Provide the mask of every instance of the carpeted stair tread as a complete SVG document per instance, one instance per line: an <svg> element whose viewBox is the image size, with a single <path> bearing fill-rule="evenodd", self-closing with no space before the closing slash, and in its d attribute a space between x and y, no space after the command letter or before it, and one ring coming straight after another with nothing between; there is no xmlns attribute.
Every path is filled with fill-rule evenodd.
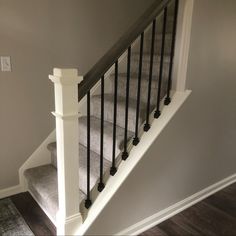
<svg viewBox="0 0 236 236"><path fill-rule="evenodd" d="M104 119L107 121L112 123L114 114L113 112L114 108L114 95L112 94L105 94L104 97ZM125 128L125 113L126 101L125 97L119 96L118 95L117 102L117 125L123 128ZM135 99L129 98L128 122L128 130L134 132L135 128L136 116L136 108L137 102ZM101 95L96 95L92 97L92 108L91 110L94 117L100 118L101 110ZM141 125L143 122L145 118L146 107L145 103L141 102L140 103L139 125Z"/></svg>
<svg viewBox="0 0 236 236"><path fill-rule="evenodd" d="M147 52L150 52L151 47L152 37L147 36L145 37L144 38L144 46L145 46L150 50ZM162 44L162 34L159 33L155 35L155 46L161 46ZM168 33L165 36L165 45L170 47L171 44L170 44L172 41L172 34ZM155 52L157 53L156 50Z"/></svg>
<svg viewBox="0 0 236 236"><path fill-rule="evenodd" d="M165 37L167 41L168 40L172 40L172 33L166 33ZM162 34L158 33L155 35L155 39L158 40L162 40ZM150 40L150 38L147 39Z"/></svg>
<svg viewBox="0 0 236 236"><path fill-rule="evenodd" d="M87 149L85 146L81 145L79 145L79 175L80 189L84 192L88 191L87 190ZM90 150L90 190L92 190L100 176L100 155ZM104 158L103 159L103 174L110 168L111 164L112 163Z"/></svg>
<svg viewBox="0 0 236 236"><path fill-rule="evenodd" d="M45 166L34 167L36 168L27 169L24 174L26 178L28 183L28 187L30 191L34 196L39 203L55 221L56 219L56 214L58 210L58 189L57 176L57 172L56 168L52 165L43 165ZM85 194L81 191L80 190L81 201L85 198Z"/></svg>
<svg viewBox="0 0 236 236"><path fill-rule="evenodd" d="M80 144L79 147L79 186L82 191L85 192L87 191L87 148L84 146ZM96 153L91 150L90 153L90 162L91 170L90 168L91 173L90 178L90 189L92 189L96 183L99 177L100 163L100 155ZM54 160L51 162L55 164L53 164L57 169L57 162L56 143L54 142L50 144L49 143L48 148L52 154L52 159ZM111 165L110 161L104 158L103 169L104 173ZM83 139L87 139L85 138L83 137ZM93 137L93 135L90 136ZM79 135L82 136L84 135Z"/></svg>
<svg viewBox="0 0 236 236"><path fill-rule="evenodd" d="M139 69L139 64L140 56L138 52L133 52L131 58L131 73L138 73ZM150 72L150 54L148 53L144 53L143 56L142 71L142 75L144 75L148 76ZM153 67L153 76L159 76L160 62L160 58L161 58L159 54L155 54L154 56ZM163 72L163 76L166 77L168 76L169 65L170 57L169 55L165 55L164 57Z"/></svg>
<svg viewBox="0 0 236 236"><path fill-rule="evenodd" d="M173 16L174 10L173 6L171 10L169 7L168 12L167 22L166 29L166 33L171 33L173 29L174 18ZM160 34L162 33L163 21L163 15L157 19L156 24L156 28L155 32L156 34ZM146 29L147 34L150 35L151 35L152 24L150 24L148 29Z"/></svg>
<svg viewBox="0 0 236 236"><path fill-rule="evenodd" d="M123 72L122 74L122 72L118 74L118 86L122 86L125 91L127 79L127 73ZM135 87L131 86L134 85L138 84L138 73L134 73L133 71L130 76L130 87L132 88L131 90ZM141 77L141 82L142 82L141 86L147 87L149 83L149 75L147 74L142 74ZM157 89L158 87L159 69L158 71L158 75L153 75L152 78L152 82L151 86L153 89ZM111 88L112 94L114 91L114 80L115 76L116 75L112 74L110 76L111 81L112 81ZM168 78L168 73L165 73L163 70L163 81ZM125 82L121 82L122 79ZM137 97L133 98L136 99L136 98Z"/></svg>
<svg viewBox="0 0 236 236"><path fill-rule="evenodd" d="M131 64L138 61L139 62L140 55L139 52L133 52L131 58ZM150 53L143 53L143 63L147 63L148 62L149 64L150 60ZM159 53L155 53L154 56L154 64L155 62L160 63L160 61L161 57ZM164 55L164 63L169 63L170 61L170 56L168 55Z"/></svg>
<svg viewBox="0 0 236 236"><path fill-rule="evenodd" d="M142 75L141 82L141 87L140 98L142 103L147 103L147 97L149 82L149 76L147 75ZM120 73L118 76L118 86L117 91L119 96L125 97L126 96L126 92L127 74L125 73ZM138 81L138 75L133 74L131 75L130 84L130 90L129 97L133 99L137 99ZM158 77L157 76L153 76L152 82L151 93L151 104L155 105L156 101L157 101L158 83ZM166 93L167 89L167 75L165 78L163 77L161 89L161 98L163 98ZM114 84L115 80L114 79L114 75L111 75L111 93L114 94Z"/></svg>
<svg viewBox="0 0 236 236"><path fill-rule="evenodd" d="M125 90L127 78L127 73L123 72L122 72L118 74L118 86L122 85L123 89ZM134 83L134 84L138 82L138 73L134 72L133 71L130 75L130 83ZM148 84L149 80L149 76L146 74L142 74L142 78L141 79L143 83L141 86L146 86ZM157 79L156 75L152 80L152 86L153 88L157 88L158 86ZM111 73L110 78L112 82L111 89L112 87L112 93L114 90L114 81L115 75ZM125 84L122 84L124 83L120 81L122 80L125 80ZM133 84L129 86L133 89Z"/></svg>
<svg viewBox="0 0 236 236"><path fill-rule="evenodd" d="M161 35L160 33L155 35L155 42L154 53L157 54L161 54L162 42L162 33ZM151 51L151 44L152 40L151 36L144 36L143 52L144 54L147 53L149 54ZM165 43L165 48L164 53L165 55L169 55L171 50L172 36L172 34L166 34ZM133 52L135 52L139 53L140 49L140 44L139 41L133 49Z"/></svg>
<svg viewBox="0 0 236 236"><path fill-rule="evenodd" d="M92 116L90 117L91 137L90 143L91 147L91 151L92 150L97 153L100 153L100 148L101 120L96 117ZM109 122L105 121L104 122L104 144L103 146L104 156L107 160L112 161L113 141L113 124ZM85 146L87 146L87 117L84 116L79 118L79 127L80 143L84 145ZM124 136L124 129L118 126L116 126L116 146L115 148L116 158L123 149L124 143L123 144ZM129 131L128 134L128 140L130 140L133 135L133 133Z"/></svg>

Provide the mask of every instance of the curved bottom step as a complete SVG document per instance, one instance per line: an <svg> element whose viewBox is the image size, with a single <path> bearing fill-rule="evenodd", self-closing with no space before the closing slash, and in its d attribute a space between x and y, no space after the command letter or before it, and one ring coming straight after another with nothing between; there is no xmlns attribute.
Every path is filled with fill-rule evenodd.
<svg viewBox="0 0 236 236"><path fill-rule="evenodd" d="M29 190L33 195L35 199L47 214L49 218L53 220L53 222L56 222L56 216L58 209L58 189L57 174L57 170L54 166L49 164L50 165L46 165L33 168L26 170L24 174L27 180L28 184L28 188ZM85 194L80 190L80 197L81 195L80 204L85 197Z"/></svg>

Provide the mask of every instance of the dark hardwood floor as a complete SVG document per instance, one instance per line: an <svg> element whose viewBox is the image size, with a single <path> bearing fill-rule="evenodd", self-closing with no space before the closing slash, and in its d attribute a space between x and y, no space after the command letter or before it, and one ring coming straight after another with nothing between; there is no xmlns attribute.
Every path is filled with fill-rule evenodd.
<svg viewBox="0 0 236 236"><path fill-rule="evenodd" d="M182 212L166 221L141 234L140 236L190 236L194 235L205 236L236 236L236 184L234 184L211 196L199 203Z"/></svg>
<svg viewBox="0 0 236 236"><path fill-rule="evenodd" d="M24 193L22 193L12 196L11 199L22 216L30 228L33 233L37 236L52 235L56 235L56 229L54 225L49 219L36 202L28 192Z"/></svg>
<svg viewBox="0 0 236 236"><path fill-rule="evenodd" d="M190 236L194 235L205 236L236 236L236 184L234 184L221 191L186 210L142 234L139 236ZM23 193L10 197L19 211L33 232L36 236L49 235L56 235L56 230L54 226L29 193Z"/></svg>

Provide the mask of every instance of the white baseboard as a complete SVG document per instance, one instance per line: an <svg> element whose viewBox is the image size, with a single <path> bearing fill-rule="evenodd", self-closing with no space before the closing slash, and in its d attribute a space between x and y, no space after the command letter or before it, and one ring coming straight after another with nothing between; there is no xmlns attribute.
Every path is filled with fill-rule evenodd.
<svg viewBox="0 0 236 236"><path fill-rule="evenodd" d="M22 185L18 185L8 188L0 190L0 199L8 197L22 192L23 190L21 186Z"/></svg>
<svg viewBox="0 0 236 236"><path fill-rule="evenodd" d="M228 186L236 182L236 174L233 175L218 182L183 200L149 217L129 227L115 235L138 235L144 232L157 225L166 220L179 213L197 203L219 191Z"/></svg>

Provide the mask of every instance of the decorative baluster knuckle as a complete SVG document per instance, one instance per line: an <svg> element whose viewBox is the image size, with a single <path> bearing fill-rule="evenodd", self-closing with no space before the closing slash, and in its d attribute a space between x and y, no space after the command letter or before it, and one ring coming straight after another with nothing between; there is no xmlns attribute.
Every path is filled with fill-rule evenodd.
<svg viewBox="0 0 236 236"><path fill-rule="evenodd" d="M149 131L151 127L149 123L148 125L147 122L144 126L144 131L147 132Z"/></svg>
<svg viewBox="0 0 236 236"><path fill-rule="evenodd" d="M105 187L105 184L103 183L99 183L98 186L98 191L101 192L102 192Z"/></svg>
<svg viewBox="0 0 236 236"><path fill-rule="evenodd" d="M136 146L139 144L140 140L138 137L135 137L133 140L133 145Z"/></svg>
<svg viewBox="0 0 236 236"><path fill-rule="evenodd" d="M115 167L111 167L110 169L110 173L113 177L116 173L117 171L117 168Z"/></svg>
<svg viewBox="0 0 236 236"><path fill-rule="evenodd" d="M161 116L161 111L160 110L156 110L154 114L154 118L157 119Z"/></svg>
<svg viewBox="0 0 236 236"><path fill-rule="evenodd" d="M125 160L123 161L127 160L127 159L129 155L127 151L124 151L122 154L122 160Z"/></svg>
<svg viewBox="0 0 236 236"><path fill-rule="evenodd" d="M93 202L89 199L86 199L85 201L85 205L86 209L89 209L91 207L92 203Z"/></svg>
<svg viewBox="0 0 236 236"><path fill-rule="evenodd" d="M164 101L164 105L166 105L166 106L170 104L171 103L171 99L168 95L168 97L166 97Z"/></svg>

